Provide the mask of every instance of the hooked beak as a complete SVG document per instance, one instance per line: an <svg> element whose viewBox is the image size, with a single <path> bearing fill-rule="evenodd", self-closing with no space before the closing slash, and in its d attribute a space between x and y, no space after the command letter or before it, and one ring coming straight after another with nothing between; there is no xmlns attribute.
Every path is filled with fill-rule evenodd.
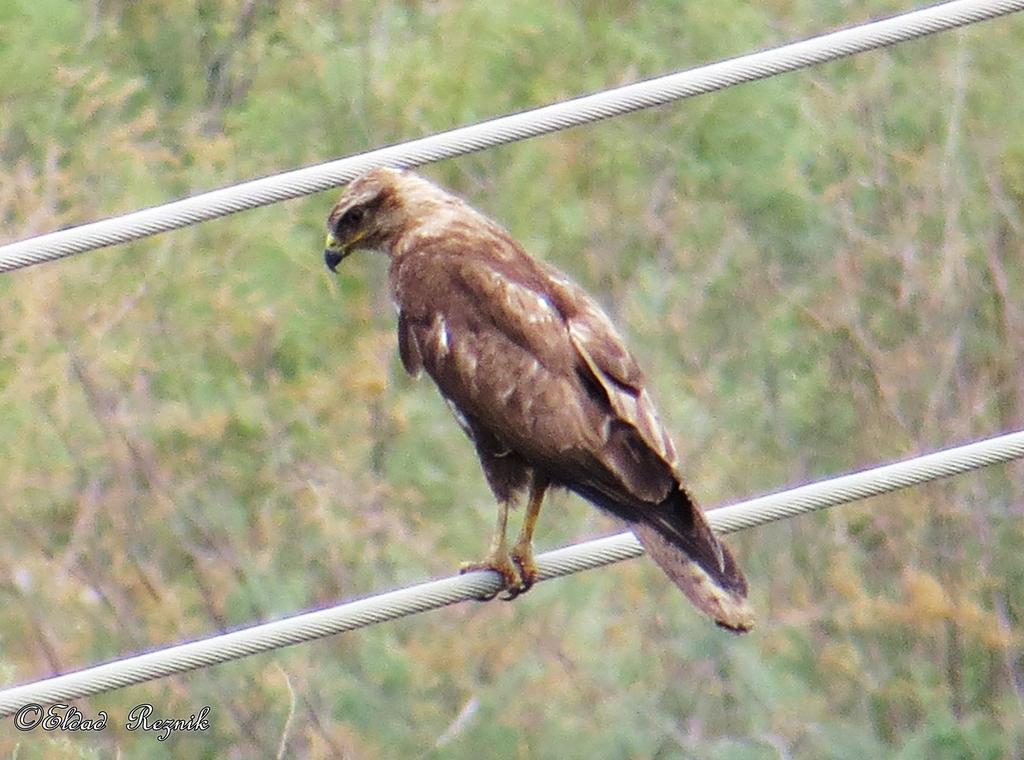
<svg viewBox="0 0 1024 760"><path fill-rule="evenodd" d="M338 265L352 250L343 244L335 237L333 233L328 233L325 241L324 260L327 267L334 273Z"/></svg>

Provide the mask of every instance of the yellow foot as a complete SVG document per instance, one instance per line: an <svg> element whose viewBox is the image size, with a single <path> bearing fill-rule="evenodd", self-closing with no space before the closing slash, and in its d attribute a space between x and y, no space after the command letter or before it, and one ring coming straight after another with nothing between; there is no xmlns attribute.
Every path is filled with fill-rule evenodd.
<svg viewBox="0 0 1024 760"><path fill-rule="evenodd" d="M458 569L460 574L482 570L489 570L498 574L502 582L502 586L494 593L480 597L480 601L488 601L494 598L503 591L507 592L502 598L508 600L515 598L521 592L523 581L518 567L506 550L499 553L493 553L480 562L463 562Z"/></svg>
<svg viewBox="0 0 1024 760"><path fill-rule="evenodd" d="M534 584L538 575L538 569L535 562L531 543L521 544L517 543L512 549L510 555L512 561L517 567L520 578L520 583L516 595L527 592Z"/></svg>

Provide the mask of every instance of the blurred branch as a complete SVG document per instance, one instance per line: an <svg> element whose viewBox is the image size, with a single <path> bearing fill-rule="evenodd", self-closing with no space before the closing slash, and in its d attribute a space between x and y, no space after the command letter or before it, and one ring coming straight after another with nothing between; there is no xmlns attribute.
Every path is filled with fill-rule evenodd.
<svg viewBox="0 0 1024 760"><path fill-rule="evenodd" d="M284 679L289 696L289 706L287 716L281 734L276 755L277 760L282 760L287 756L288 736L295 715L296 701L296 695L287 672L279 664L275 663L275 667Z"/></svg>
<svg viewBox="0 0 1024 760"><path fill-rule="evenodd" d="M270 9L276 8L277 0L244 0L243 4L235 23L233 31L221 45L219 50L212 54L206 66L206 126L209 131L221 131L224 110L241 99L249 88L252 77L248 70L238 74L237 69L233 64L239 46L243 44L254 31L257 12L263 7Z"/></svg>
<svg viewBox="0 0 1024 760"><path fill-rule="evenodd" d="M910 424L902 412L895 387L886 379L884 355L881 350L871 342L866 333L855 319L835 320L807 305L800 305L799 310L823 331L834 336L844 338L846 343L861 359L862 366L869 372L875 392L888 411L891 419L895 421L907 440L914 440Z"/></svg>

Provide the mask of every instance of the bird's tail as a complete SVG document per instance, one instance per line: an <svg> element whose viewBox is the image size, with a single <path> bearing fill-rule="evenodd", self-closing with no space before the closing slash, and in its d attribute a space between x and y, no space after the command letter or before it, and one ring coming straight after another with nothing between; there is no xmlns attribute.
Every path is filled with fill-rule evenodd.
<svg viewBox="0 0 1024 760"><path fill-rule="evenodd" d="M754 615L746 599L747 583L728 549L714 535L701 510L681 486L677 486L668 497L654 509L644 509L630 526L647 553L685 594L694 605L714 619L719 626L737 633L745 632L753 626Z"/></svg>

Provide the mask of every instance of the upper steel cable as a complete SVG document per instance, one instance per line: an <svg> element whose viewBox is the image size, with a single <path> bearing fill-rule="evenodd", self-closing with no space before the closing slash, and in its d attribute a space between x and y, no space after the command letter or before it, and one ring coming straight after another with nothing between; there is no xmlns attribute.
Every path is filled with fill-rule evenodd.
<svg viewBox="0 0 1024 760"><path fill-rule="evenodd" d="M367 169L380 165L409 168L604 119L749 82L942 31L1024 10L1024 0L959 0L826 34L815 38L504 117L318 165L258 179L124 215L0 246L0 273L107 246L122 243L245 210L321 191L349 182Z"/></svg>
<svg viewBox="0 0 1024 760"><path fill-rule="evenodd" d="M26 705L60 703L340 633L495 593L500 589L495 573L480 571L422 584L168 648L163 649L0 691L0 718L10 716ZM815 483L708 512L709 522L718 533L728 533L988 466L1024 457L1024 430L841 477ZM632 533L624 533L547 552L538 556L539 582L642 555L643 552Z"/></svg>

